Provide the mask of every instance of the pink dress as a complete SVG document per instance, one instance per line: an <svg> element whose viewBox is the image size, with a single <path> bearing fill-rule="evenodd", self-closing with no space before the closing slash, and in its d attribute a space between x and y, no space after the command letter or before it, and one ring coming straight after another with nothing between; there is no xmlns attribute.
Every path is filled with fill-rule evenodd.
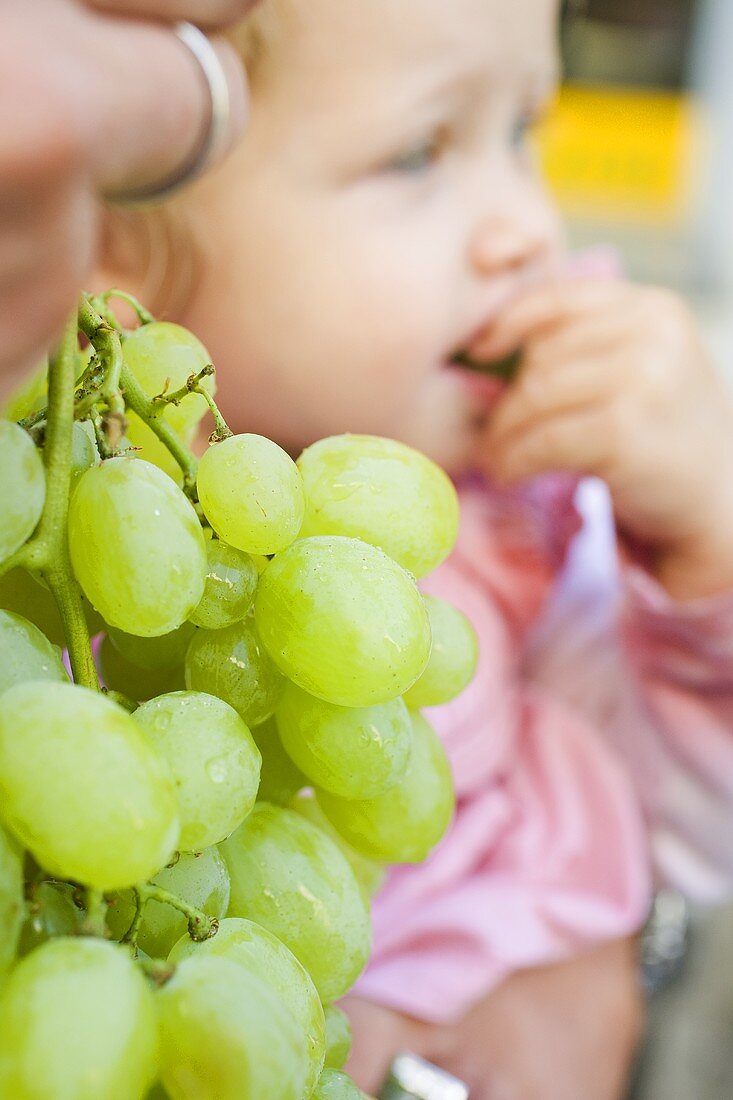
<svg viewBox="0 0 733 1100"><path fill-rule="evenodd" d="M644 921L654 881L676 885L695 899L716 900L729 891L733 873L733 595L676 604L640 565L618 551L608 492L600 482L551 476L510 492L498 492L477 477L462 485L462 528L454 555L426 582L425 589L456 604L469 616L479 635L481 654L476 679L457 701L427 712L443 740L453 766L458 802L455 820L446 838L424 864L394 869L374 905L374 956L355 993L435 1023L453 1021L513 970L564 958L594 943L634 932Z"/></svg>

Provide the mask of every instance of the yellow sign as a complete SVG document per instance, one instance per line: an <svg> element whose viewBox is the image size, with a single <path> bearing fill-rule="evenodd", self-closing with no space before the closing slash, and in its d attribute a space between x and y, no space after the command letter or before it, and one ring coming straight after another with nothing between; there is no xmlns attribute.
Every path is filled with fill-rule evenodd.
<svg viewBox="0 0 733 1100"><path fill-rule="evenodd" d="M565 212L577 216L660 224L676 223L687 214L701 164L701 131L699 111L689 96L652 90L567 85L536 132L541 164Z"/></svg>

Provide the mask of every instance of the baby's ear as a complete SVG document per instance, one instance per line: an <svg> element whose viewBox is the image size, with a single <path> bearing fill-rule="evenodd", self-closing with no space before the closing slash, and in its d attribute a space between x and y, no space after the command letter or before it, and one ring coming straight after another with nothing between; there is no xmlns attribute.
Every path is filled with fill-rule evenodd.
<svg viewBox="0 0 733 1100"><path fill-rule="evenodd" d="M97 261L94 273L94 285L88 288L96 292L117 285L132 290L129 285L132 279L138 280L145 264L145 241L143 227L140 223L144 215L139 212L103 206L100 212L98 235Z"/></svg>
<svg viewBox="0 0 733 1100"><path fill-rule="evenodd" d="M85 288L97 293L114 287L130 292L156 317L173 318L180 315L190 295L193 250L173 208L131 208L106 206L101 208L96 265L91 285ZM115 302L115 311L122 323L134 327L134 314L122 302Z"/></svg>

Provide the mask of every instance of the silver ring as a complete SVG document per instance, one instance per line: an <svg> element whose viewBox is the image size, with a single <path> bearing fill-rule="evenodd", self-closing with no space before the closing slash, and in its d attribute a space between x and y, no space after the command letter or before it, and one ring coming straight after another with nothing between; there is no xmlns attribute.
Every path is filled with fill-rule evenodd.
<svg viewBox="0 0 733 1100"><path fill-rule="evenodd" d="M180 21L173 28L173 33L190 51L202 75L209 99L209 110L202 135L192 154L166 178L158 183L136 190L131 190L107 197L108 201L128 205L132 204L158 202L168 198L200 175L224 150L229 133L231 116L231 102L228 82L221 61L209 39L199 28L189 22Z"/></svg>

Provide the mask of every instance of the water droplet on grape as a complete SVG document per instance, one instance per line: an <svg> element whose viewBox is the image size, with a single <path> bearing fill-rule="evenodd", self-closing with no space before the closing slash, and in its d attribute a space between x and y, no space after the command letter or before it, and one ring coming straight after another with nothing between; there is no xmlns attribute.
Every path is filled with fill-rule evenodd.
<svg viewBox="0 0 733 1100"><path fill-rule="evenodd" d="M212 758L208 761L205 767L206 774L211 781L216 784L222 783L227 779L228 769L226 759L221 756Z"/></svg>

